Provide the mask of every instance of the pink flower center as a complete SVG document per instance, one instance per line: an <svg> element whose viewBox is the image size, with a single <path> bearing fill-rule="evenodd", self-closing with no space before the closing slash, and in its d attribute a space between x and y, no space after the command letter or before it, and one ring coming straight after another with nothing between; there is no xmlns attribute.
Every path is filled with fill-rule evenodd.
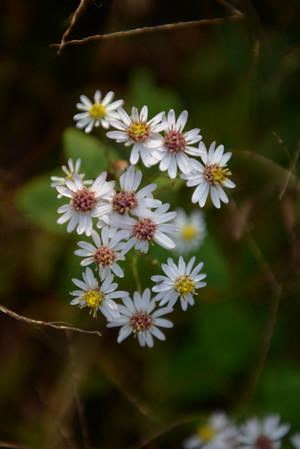
<svg viewBox="0 0 300 449"><path fill-rule="evenodd" d="M165 132L164 141L164 145L168 150L171 153L175 153L175 154L183 152L186 148L186 141L183 135L184 134L179 131L175 130L172 130Z"/></svg>
<svg viewBox="0 0 300 449"><path fill-rule="evenodd" d="M204 176L207 182L212 186L221 185L231 174L231 173L226 167L222 166L221 166L217 163L213 164L207 165L206 164L204 172Z"/></svg>
<svg viewBox="0 0 300 449"><path fill-rule="evenodd" d="M273 449L272 441L269 438L264 435L260 435L256 442L256 443L255 447L258 449Z"/></svg>
<svg viewBox="0 0 300 449"><path fill-rule="evenodd" d="M91 213L91 212L99 201L96 197L95 193L87 188L83 188L82 190L77 191L73 193L73 197L71 201L71 204L76 212L85 213Z"/></svg>
<svg viewBox="0 0 300 449"><path fill-rule="evenodd" d="M116 252L109 248L103 245L102 245L95 251L93 256L95 264L100 267L104 266L108 266L112 267L113 263L117 258L117 256Z"/></svg>
<svg viewBox="0 0 300 449"><path fill-rule="evenodd" d="M133 227L133 237L138 239L141 240L149 242L152 239L157 228L157 225L153 223L151 219L149 218L141 218Z"/></svg>
<svg viewBox="0 0 300 449"><path fill-rule="evenodd" d="M145 142L149 137L151 133L151 129L149 124L146 123L148 122L142 121L132 121L130 125L128 127L126 131L127 135L128 135L132 142L136 143L137 142Z"/></svg>
<svg viewBox="0 0 300 449"><path fill-rule="evenodd" d="M113 210L115 211L120 215L125 215L136 207L137 207L138 203L136 197L135 192L129 192L121 191L116 193L113 199Z"/></svg>
<svg viewBox="0 0 300 449"><path fill-rule="evenodd" d="M151 315L149 315L145 312L139 312L131 316L129 320L130 326L135 334L138 333L136 332L141 333L153 327L153 319Z"/></svg>

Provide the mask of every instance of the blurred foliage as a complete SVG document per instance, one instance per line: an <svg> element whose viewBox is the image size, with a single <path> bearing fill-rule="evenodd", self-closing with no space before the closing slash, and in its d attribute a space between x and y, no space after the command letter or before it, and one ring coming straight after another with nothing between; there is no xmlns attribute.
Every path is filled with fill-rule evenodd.
<svg viewBox="0 0 300 449"><path fill-rule="evenodd" d="M0 439L22 448L66 448L181 448L182 440L193 433L198 420L214 409L224 409L241 421L249 416L280 412L283 420L292 423L292 432L300 430L300 340L299 336L300 246L298 158L299 146L299 56L297 2L233 2L246 14L244 19L207 26L152 33L66 47L60 56L48 45L59 40L76 5L72 2L52 2L43 9L36 0L26 2L5 0L2 22L5 50L1 68L0 84L3 91L3 147L1 169L1 207L2 263L0 269L0 290L4 306L20 314L37 320L66 323L86 329L100 329L102 337L78 334L24 324L5 314L1 314L0 401L4 411L0 425ZM174 328L166 330L166 342L156 341L154 349L140 348L132 337L117 345L117 329L106 329L103 316L96 321L86 311L69 305L73 278L81 278L82 268L74 252L79 236L66 234L66 225L57 225L57 208L63 203L50 185L50 175L63 176L60 167L70 158L81 158L86 179L94 178L105 169L111 179L115 176L113 164L118 159L128 160L131 150L106 139L104 130L95 129L92 136L76 129L72 121L80 93L92 97L96 89L116 91L116 98L124 98L126 110L148 104L150 116L173 107L178 115L185 108L189 113L187 129L199 126L206 146L215 141L234 153L229 165L238 188L232 191L229 204L216 211L209 202L205 207L208 235L195 256L204 262L208 285L199 292L195 306L183 312L177 303L173 314ZM86 2L86 8L71 34L71 38L135 27L202 18L228 17L229 13L222 2L184 2L177 7L170 1L127 0L123 2ZM173 207L182 206L188 213L195 207L190 200L192 192L179 178L174 182L158 173L157 166L148 170L141 166L146 181L157 183L156 195ZM177 256L155 244L146 256L138 255L136 265L143 289L149 286L149 277L160 272L158 264ZM277 285L282 289L276 324L269 351L256 385L254 380L274 309ZM130 252L124 268L125 278L117 281L122 290L134 291L133 257Z"/></svg>

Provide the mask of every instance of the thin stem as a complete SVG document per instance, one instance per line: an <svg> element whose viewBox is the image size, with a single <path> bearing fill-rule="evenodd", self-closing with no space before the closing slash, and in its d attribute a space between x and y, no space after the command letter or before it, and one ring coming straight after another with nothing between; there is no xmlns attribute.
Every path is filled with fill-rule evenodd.
<svg viewBox="0 0 300 449"><path fill-rule="evenodd" d="M142 294L142 290L141 283L139 275L137 268L137 260L138 258L136 254L135 253L132 257L132 270L136 283L137 287L137 291L141 294Z"/></svg>

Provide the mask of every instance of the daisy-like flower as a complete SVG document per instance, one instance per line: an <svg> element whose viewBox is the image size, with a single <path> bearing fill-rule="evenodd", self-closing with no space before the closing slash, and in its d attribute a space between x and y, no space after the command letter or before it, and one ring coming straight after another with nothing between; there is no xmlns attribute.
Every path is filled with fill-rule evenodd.
<svg viewBox="0 0 300 449"><path fill-rule="evenodd" d="M198 426L197 432L185 440L183 442L183 449L233 449L235 446L235 439L237 434L237 430L225 413L222 412L212 413L207 422Z"/></svg>
<svg viewBox="0 0 300 449"><path fill-rule="evenodd" d="M300 449L300 433L298 433L294 434L294 435L290 437L290 440L295 449Z"/></svg>
<svg viewBox="0 0 300 449"><path fill-rule="evenodd" d="M240 429L240 434L238 439L241 444L243 449L279 449L281 446L281 440L288 432L290 428L289 424L280 424L280 415L270 415L261 420L255 417L247 421Z"/></svg>
<svg viewBox="0 0 300 449"><path fill-rule="evenodd" d="M155 242L167 249L173 249L175 245L174 241L165 233L173 233L177 230L175 224L168 223L176 217L176 212L167 212L170 205L166 203L162 205L152 212L145 209L144 214L138 219L127 216L119 216L114 214L110 217L104 217L103 220L107 220L107 223L112 227L127 230L127 234L125 238L129 238L123 249L123 254L125 254L133 247L143 253L147 253L149 249L149 244L153 244Z"/></svg>
<svg viewBox="0 0 300 449"><path fill-rule="evenodd" d="M203 162L203 164L197 161L194 162L194 171L188 174L182 174L181 178L187 180L187 186L197 186L192 196L192 202L195 203L199 202L199 206L202 207L205 205L209 192L213 203L216 208L221 208L221 202L228 203L228 198L222 187L234 188L235 184L228 177L232 174L227 167L227 163L233 153L229 152L224 154L224 146L220 145L215 149L216 142L211 143L208 153L203 141L199 143L199 149L201 152L200 156Z"/></svg>
<svg viewBox="0 0 300 449"><path fill-rule="evenodd" d="M98 90L94 93L94 103L91 102L89 98L82 94L80 97L81 102L76 104L77 110L84 111L77 114L72 118L77 122L76 127L80 129L85 129L85 133L90 133L94 126L97 127L101 126L106 129L108 129L110 124L110 120L119 117L115 110L119 107L122 106L124 102L123 100L119 100L112 102L114 96L114 92L110 91L106 95L101 102L102 93Z"/></svg>
<svg viewBox="0 0 300 449"><path fill-rule="evenodd" d="M159 132L163 130L166 126L166 124L161 122L163 116L163 112L159 113L153 119L148 120L148 106L143 106L139 115L137 107L132 108L131 116L129 116L123 108L118 108L119 120L112 119L110 123L118 131L109 131L107 134L108 137L116 140L117 142L122 143L126 146L133 145L130 157L130 162L132 165L136 165L140 156L145 166L148 167L158 162L151 155L154 148L160 146L161 138Z"/></svg>
<svg viewBox="0 0 300 449"><path fill-rule="evenodd" d="M78 242L78 246L82 249L75 250L74 254L81 257L86 257L80 262L83 267L94 262L99 270L99 276L109 276L112 272L119 277L124 277L123 271L116 261L125 259L124 255L120 252L123 248L125 243L121 241L127 233L126 231L121 231L115 232L110 239L110 232L108 227L104 227L101 232L101 240L98 233L94 229L91 233L95 246L90 243L83 241Z"/></svg>
<svg viewBox="0 0 300 449"><path fill-rule="evenodd" d="M129 294L124 291L115 291L118 286L116 283L112 283L113 279L113 274L103 280L100 286L92 271L88 266L83 274L82 273L83 281L76 279L72 279L72 282L81 290L75 290L69 294L76 297L71 301L70 305L77 305L81 308L86 307L90 307L90 313L95 319L99 310L108 320L118 319L120 315L117 304L112 300L118 298L125 298Z"/></svg>
<svg viewBox="0 0 300 449"><path fill-rule="evenodd" d="M177 214L176 218L174 222L178 230L173 236L176 246L175 251L180 254L187 254L198 249L201 245L207 233L206 230L206 226L203 212L197 209L192 211L189 216L181 207L176 209Z"/></svg>
<svg viewBox="0 0 300 449"><path fill-rule="evenodd" d="M85 186L82 179L77 173L73 173L72 180L67 178L66 179L66 186L57 186L56 189L61 195L70 199L69 203L58 208L57 213L64 213L57 221L58 224L62 224L68 221L67 232L72 232L77 226L77 233L81 234L85 233L88 237L91 233L93 225L92 218L99 218L106 213L106 210L101 203L107 203L107 212L110 210L110 204L108 204L113 195L114 181L107 182L106 179L107 174L104 172L100 174L89 188Z"/></svg>
<svg viewBox="0 0 300 449"><path fill-rule="evenodd" d="M167 276L156 275L152 276L151 280L158 283L151 289L158 294L153 298L157 301L160 301L160 305L164 305L168 303L168 307L173 307L179 297L182 305L181 306L184 311L187 310L188 304L192 306L195 303L193 295L197 294L196 290L207 285L205 282L201 282L206 276L206 274L199 274L203 266L203 262L199 263L193 270L193 266L195 261L195 257L191 258L187 265L186 264L180 255L178 266L174 263L173 259L169 258L168 257L167 264L162 264L162 269Z"/></svg>
<svg viewBox="0 0 300 449"><path fill-rule="evenodd" d="M73 173L77 173L81 178L83 181L84 185L89 185L93 183L93 181L91 180L84 180L84 178L85 174L79 174L80 164L81 166L81 160L80 158L76 160L75 164L75 166L73 161L70 157L70 159L68 159L68 167L64 165L63 164L62 169L66 176L64 177L51 176L51 182L52 180L51 187L57 188L55 187L60 186L65 186L66 184L66 177L72 180L73 180ZM58 194L56 198L62 198L62 194Z"/></svg>
<svg viewBox="0 0 300 449"><path fill-rule="evenodd" d="M141 182L142 176L142 172L139 170L135 172L135 167L131 165L120 177L120 189L115 193L111 203L110 218L114 215L121 217L130 214L138 216L145 214L145 209L158 208L162 203L160 200L154 199L152 193L156 188L156 184L150 184L138 191L137 190ZM100 221L97 226L101 228L104 222Z"/></svg>
<svg viewBox="0 0 300 449"><path fill-rule="evenodd" d="M115 319L111 322L107 324L107 327L116 327L121 326L117 340L119 344L132 333L136 336L140 345L143 346L154 347L153 337L155 337L162 341L165 340L165 336L158 327L163 327L168 328L173 327L173 323L166 319L160 317L173 311L169 308L161 308L154 311L155 307L155 301L151 297L150 289L145 289L142 295L134 291L133 300L129 297L122 298L124 305L119 305L120 318Z"/></svg>
<svg viewBox="0 0 300 449"><path fill-rule="evenodd" d="M160 163L158 168L162 171L167 171L171 179L177 178L177 167L185 174L190 173L193 169L195 160L190 158L186 155L201 156L201 149L190 146L200 141L202 137L199 133L200 129L196 128L187 132L183 132L188 116L188 112L184 111L181 113L176 122L174 109L172 109L168 112L168 117L164 116L163 121L167 126L164 131L164 136L162 138L160 147L154 150L152 154L155 159Z"/></svg>

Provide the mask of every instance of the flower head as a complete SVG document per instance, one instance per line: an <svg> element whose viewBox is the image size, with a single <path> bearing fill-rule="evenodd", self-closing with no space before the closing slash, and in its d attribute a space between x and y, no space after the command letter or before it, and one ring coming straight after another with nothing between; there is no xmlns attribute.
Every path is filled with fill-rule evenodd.
<svg viewBox="0 0 300 449"><path fill-rule="evenodd" d="M290 440L295 449L300 449L300 433L298 433L294 434L294 435L290 437Z"/></svg>
<svg viewBox="0 0 300 449"><path fill-rule="evenodd" d="M204 165L197 161L195 161L193 172L186 174L182 174L181 178L187 180L187 186L197 186L192 196L192 202L195 203L199 202L199 206L202 207L205 205L209 192L213 203L216 208L221 208L221 202L228 203L228 198L222 187L234 188L235 184L228 177L232 174L227 167L227 163L233 153L228 152L224 154L224 145L219 145L215 150L215 142L211 143L208 153L203 142L200 142L199 149L201 152L200 156L204 164Z"/></svg>
<svg viewBox="0 0 300 449"><path fill-rule="evenodd" d="M124 247L123 252L124 254L130 250L134 245L135 249L147 254L149 248L149 244L153 244L155 242L167 249L173 249L175 245L174 241L166 234L176 232L176 225L167 222L173 220L176 216L176 212L167 212L170 205L166 203L162 205L152 212L146 209L144 211L138 219L127 216L123 216L111 215L111 217L104 217L103 220L107 220L107 224L115 228L119 228L127 231L126 237L128 240Z"/></svg>
<svg viewBox="0 0 300 449"><path fill-rule="evenodd" d="M206 274L199 274L203 266L203 262L199 264L193 269L195 257L191 258L187 265L186 264L180 255L178 267L171 258L168 258L167 264L162 264L162 269L167 276L156 275L151 278L153 281L158 283L151 289L158 294L153 298L157 301L160 301L160 305L168 304L168 307L173 307L179 297L180 298L182 310L187 310L188 305L194 305L194 299L193 295L197 294L196 290L207 285L205 282L201 282L206 276Z"/></svg>
<svg viewBox="0 0 300 449"><path fill-rule="evenodd" d="M235 438L237 434L236 428L226 415L225 413L221 412L213 413L205 423L198 426L197 432L183 442L183 449L232 449L234 446Z"/></svg>
<svg viewBox="0 0 300 449"><path fill-rule="evenodd" d="M80 234L84 233L89 236L91 233L93 226L92 218L99 218L110 210L108 202L112 197L113 193L114 181L107 182L106 179L107 174L104 172L97 177L91 187L87 188L84 184L82 179L77 173L73 173L72 180L67 178L66 179L66 186L57 186L56 188L61 195L69 198L70 200L69 204L61 206L58 210L58 213L64 213L57 221L58 224L62 224L68 221L67 232L72 232L77 226L77 233Z"/></svg>
<svg viewBox="0 0 300 449"><path fill-rule="evenodd" d="M90 307L90 312L95 319L99 310L108 320L120 318L120 314L118 310L118 306L112 299L127 297L129 293L122 291L115 291L118 286L116 283L112 283L113 279L112 275L104 279L100 285L89 267L87 267L85 272L82 273L83 281L76 279L72 279L72 282L81 290L75 290L69 294L76 297L71 301L70 305L79 305L80 308L86 307Z"/></svg>
<svg viewBox="0 0 300 449"><path fill-rule="evenodd" d="M206 226L203 212L197 209L192 211L189 216L182 208L176 208L177 215L174 221L178 231L172 236L176 244L174 251L180 254L187 254L198 249L201 245L206 235Z"/></svg>
<svg viewBox="0 0 300 449"><path fill-rule="evenodd" d="M173 326L172 322L160 317L172 311L170 308L161 308L154 311L155 307L155 301L151 297L150 289L145 289L142 295L134 291L133 300L129 297L123 298L124 305L119 305L120 318L115 319L108 323L106 327L116 327L121 326L117 342L119 343L133 333L137 338L140 345L143 346L154 347L153 336L161 340L165 340L165 335L160 331L159 327L163 327L168 328Z"/></svg>
<svg viewBox="0 0 300 449"><path fill-rule="evenodd" d="M165 124L161 123L163 113L159 113L152 119L148 120L148 110L147 106L143 106L139 115L137 107L132 108L131 116L129 116L123 108L118 108L119 120L112 120L111 125L119 131L111 131L107 133L107 136L127 146L133 145L130 157L130 163L133 165L137 164L140 155L145 166L148 167L158 162L151 155L153 148L159 147L161 137L159 133L161 131L165 128Z"/></svg>
<svg viewBox="0 0 300 449"><path fill-rule="evenodd" d="M240 430L239 441L244 449L279 449L281 445L281 441L282 437L288 433L290 426L289 424L284 424L280 425L280 415L271 415L266 417L261 421L255 417L248 420L245 424L241 426Z"/></svg>
<svg viewBox="0 0 300 449"><path fill-rule="evenodd" d="M167 117L164 116L163 121L166 125L164 132L164 136L161 140L161 145L153 151L153 157L160 163L158 168L162 171L167 171L171 179L177 178L177 167L184 173L189 173L193 170L194 164L194 159L189 158L187 155L200 156L201 152L199 149L192 146L191 145L200 141L202 137L199 133L200 129L196 128L187 132L183 132L183 129L187 121L188 115L188 111L183 111L178 118L176 122L175 117L175 113L172 108L169 112Z"/></svg>
<svg viewBox="0 0 300 449"><path fill-rule="evenodd" d="M116 110L119 107L123 105L123 100L119 100L112 102L114 96L114 92L110 91L106 95L101 102L102 93L97 89L94 96L94 103L91 102L89 98L82 94L80 97L81 102L76 105L79 110L84 112L77 113L73 118L77 121L76 126L77 128L82 129L84 128L86 133L90 133L94 126L98 128L100 124L105 129L109 128L110 123L110 119L118 117Z"/></svg>
<svg viewBox="0 0 300 449"><path fill-rule="evenodd" d="M81 178L83 181L84 185L89 185L93 183L93 181L91 180L84 180L84 178L85 174L79 174L80 164L81 166L81 160L80 158L76 160L75 164L75 166L73 161L70 157L70 159L68 159L68 167L64 165L63 164L62 169L66 176L64 177L51 176L52 184L51 182L51 187L64 186L66 185L66 177L72 180L73 180L73 173L77 173ZM62 194L58 194L56 198L62 198Z"/></svg>
<svg viewBox="0 0 300 449"><path fill-rule="evenodd" d="M81 265L84 266L94 263L99 270L99 274L107 276L111 274L111 270L116 275L120 277L124 277L123 269L117 264L118 260L124 260L125 258L121 251L123 248L125 243L120 241L124 238L125 231L114 232L110 239L110 233L108 227L104 227L101 232L101 239L97 232L93 230L91 233L95 246L87 242L82 241L78 242L79 249L75 251L75 255L77 255L86 258L81 261Z"/></svg>

